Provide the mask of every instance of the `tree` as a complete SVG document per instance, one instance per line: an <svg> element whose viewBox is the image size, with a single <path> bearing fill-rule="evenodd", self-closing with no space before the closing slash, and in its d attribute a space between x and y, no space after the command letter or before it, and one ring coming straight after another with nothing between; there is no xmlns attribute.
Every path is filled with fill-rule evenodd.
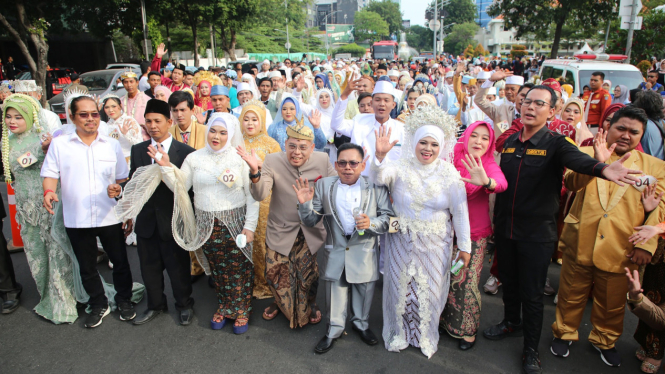
<svg viewBox="0 0 665 374"><path fill-rule="evenodd" d="M520 59L528 54L528 50L527 52L525 45L521 45L513 44L512 47L510 54L513 59L517 57L517 58L521 58Z"/></svg>
<svg viewBox="0 0 665 374"><path fill-rule="evenodd" d="M651 11L642 15L643 19L642 30L634 30L630 64L636 64L641 60L649 60L653 56L662 56L665 46L665 40L662 36L665 31L665 12L659 11ZM618 19L611 24L608 41L607 52L610 53L625 54L627 41L627 30L621 30Z"/></svg>
<svg viewBox="0 0 665 374"><path fill-rule="evenodd" d="M474 22L477 16L477 8L473 0L450 0L448 4L444 6L443 4L443 0L438 0L439 18L443 15L445 17L444 22L446 24L454 23L459 24ZM433 16L433 12L435 1L432 1L426 11L426 19L431 20Z"/></svg>
<svg viewBox="0 0 665 374"><path fill-rule="evenodd" d="M433 32L429 29L419 25L413 25L407 30L406 39L409 46L418 50L431 50L433 43Z"/></svg>
<svg viewBox="0 0 665 374"><path fill-rule="evenodd" d="M464 57L469 58L474 57L474 48L472 44L468 44L468 45L463 52Z"/></svg>
<svg viewBox="0 0 665 374"><path fill-rule="evenodd" d="M481 57L486 55L487 53L487 52L482 45L482 44L479 43L474 50L474 56L477 57Z"/></svg>
<svg viewBox="0 0 665 374"><path fill-rule="evenodd" d="M355 43L351 43L343 46L335 50L333 54L348 53L349 53L354 57L362 57L366 54L366 50L365 48L360 46Z"/></svg>
<svg viewBox="0 0 665 374"><path fill-rule="evenodd" d="M383 20L379 14L367 10L363 10L355 13L354 21L355 35L357 41L369 40L371 44L382 39L382 36L389 36L389 27L387 22Z"/></svg>
<svg viewBox="0 0 665 374"><path fill-rule="evenodd" d="M402 14L399 8L399 4L390 0L383 0L381 1L372 1L365 9L376 13L380 15L388 24L389 28L389 33L397 35L403 28L402 25Z"/></svg>
<svg viewBox="0 0 665 374"><path fill-rule="evenodd" d="M451 31L444 40L445 42L444 47L446 51L454 55L458 55L462 53L467 45L471 44L475 44L474 37L479 28L479 26L473 22L469 22L467 23L454 25L451 29Z"/></svg>
<svg viewBox="0 0 665 374"><path fill-rule="evenodd" d="M500 2L496 2L487 8L487 13L492 16L503 15L506 28L516 28L517 37L530 33L538 33L548 29L551 23L555 25L552 47L550 57L553 58L557 57L564 24L571 21L577 22L585 28L594 28L610 19L613 14L614 1L582 0L559 0L552 2L537 0L504 0Z"/></svg>

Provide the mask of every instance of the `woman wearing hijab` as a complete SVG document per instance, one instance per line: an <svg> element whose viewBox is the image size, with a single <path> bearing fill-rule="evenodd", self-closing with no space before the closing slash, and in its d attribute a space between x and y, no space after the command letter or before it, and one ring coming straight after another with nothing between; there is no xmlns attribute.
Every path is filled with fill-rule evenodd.
<svg viewBox="0 0 665 374"><path fill-rule="evenodd" d="M628 102L629 91L627 87L624 85L617 85L614 89L614 93L613 97L612 104L627 104Z"/></svg>
<svg viewBox="0 0 665 374"><path fill-rule="evenodd" d="M251 304L254 272L252 262L252 245L259 215L259 203L252 198L249 189L251 183L247 164L237 154L235 148L244 144L238 120L230 113L215 113L210 117L207 127L206 146L188 155L179 170L169 162L168 154L162 148L156 149L150 146L148 154L161 166L164 182L175 193L173 235L178 245L189 251L196 251L197 257L207 273L213 277L219 305L211 320L211 329L222 329L229 319L234 320L233 331L237 335L247 331ZM194 208L192 208L188 193L193 188L194 193Z"/></svg>
<svg viewBox="0 0 665 374"><path fill-rule="evenodd" d="M316 110L321 114L321 128L327 140L327 144L324 148L329 155L332 164L336 159L336 149L333 144L334 132L330 126L333 110L334 112L334 94L328 89L324 88L317 90L310 106L307 104L301 102L301 110L308 116L312 116Z"/></svg>
<svg viewBox="0 0 665 374"><path fill-rule="evenodd" d="M490 194L503 192L507 187L507 182L500 168L495 161L493 154L495 137L493 126L485 122L480 121L472 124L465 130L454 149L454 166L459 171L465 186L469 215L475 218L470 222L471 256L468 268L452 276L448 300L441 319L442 325L452 337L459 339L459 349L467 350L473 347L480 322L481 301L478 286L483 264L484 254L488 241L493 233L489 212L489 200Z"/></svg>
<svg viewBox="0 0 665 374"><path fill-rule="evenodd" d="M210 72L206 71L200 71L194 80L194 84L197 88L195 98L195 105L201 108L205 111L213 109L211 98L211 90L214 85L222 85L221 79L216 75Z"/></svg>
<svg viewBox="0 0 665 374"><path fill-rule="evenodd" d="M286 128L291 125L302 122L313 131L315 138L315 149L322 150L327 143L327 139L320 126L321 120L321 115L318 111L314 110L311 116L307 120L301 110L299 101L289 94L284 93L277 116L274 122L268 127L268 133L270 137L277 141L282 151L284 151L287 138Z"/></svg>
<svg viewBox="0 0 665 374"><path fill-rule="evenodd" d="M575 128L574 141L575 139L576 144L581 144L585 139L593 138L593 134L588 128L584 120L584 106L585 104L583 100L576 98L569 98L563 106L561 113L561 119Z"/></svg>
<svg viewBox="0 0 665 374"><path fill-rule="evenodd" d="M77 262L68 240L64 240L62 244L51 234L55 216L48 213L43 207L42 180L40 173L45 156L41 146L42 136L55 129L44 128L38 119L39 104L31 97L23 94L13 94L4 101L3 118L2 151L5 181L13 184L16 202L16 218L19 225L28 264L40 296L39 302L33 310L42 317L56 324L73 323L78 317L77 302L87 302L88 297L82 286ZM62 210L57 212L62 219ZM62 236L66 236L62 227Z"/></svg>
<svg viewBox="0 0 665 374"><path fill-rule="evenodd" d="M157 99L168 103L168 99L170 98L171 93L172 93L168 87L161 85L157 86L154 90L155 92L155 99Z"/></svg>
<svg viewBox="0 0 665 374"><path fill-rule="evenodd" d="M261 98L260 93L257 86L256 81L252 75L247 73L246 73L242 75L241 80L243 82L249 84L250 88L250 90L253 94L253 98Z"/></svg>
<svg viewBox="0 0 665 374"><path fill-rule="evenodd" d="M436 106L422 106L414 111L406 121L401 160L392 162L384 158L397 142L390 142L390 135L383 126L375 133L376 139L375 159L371 163L370 177L376 184L388 187L394 200L393 206L399 223L399 231L387 235L383 303L383 338L387 350L397 352L411 345L418 347L429 358L437 351L439 336L439 318L445 306L449 289L451 265L453 261L453 232L456 236L460 257L465 266L469 264L471 248L469 214L464 183L452 162L452 154L457 126L455 119Z"/></svg>
<svg viewBox="0 0 665 374"><path fill-rule="evenodd" d="M109 131L108 136L117 140L120 144L125 158L129 165L131 151L131 147L135 144L145 141L144 137L147 133L143 134L142 128L134 118L128 115L123 111L121 101L116 95L107 95L103 98L102 105L102 120L106 121Z"/></svg>
<svg viewBox="0 0 665 374"><path fill-rule="evenodd" d="M244 146L247 151L254 153L262 162L268 154L281 152L281 148L277 142L267 134L265 123L265 106L259 100L251 100L245 104L239 118L242 130L244 141ZM253 246L254 280L253 296L258 299L272 298L272 294L268 286L265 278L266 264L266 254L265 239L271 196L261 201L258 222L255 233L255 238Z"/></svg>

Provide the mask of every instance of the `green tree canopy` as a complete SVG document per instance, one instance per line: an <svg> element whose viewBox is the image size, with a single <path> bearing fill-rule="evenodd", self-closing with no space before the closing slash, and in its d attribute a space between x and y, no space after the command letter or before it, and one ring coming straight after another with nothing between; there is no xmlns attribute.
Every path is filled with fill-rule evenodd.
<svg viewBox="0 0 665 374"><path fill-rule="evenodd" d="M389 33L397 35L398 32L402 30L402 14L399 8L399 4L390 0L383 0L381 1L372 1L365 9L376 13L380 15L388 24L389 28Z"/></svg>
<svg viewBox="0 0 665 374"><path fill-rule="evenodd" d="M473 22L477 16L477 8L473 0L450 0L448 4L444 6L442 0L438 0L439 18L443 15L445 17L444 22L445 25L452 23L460 24ZM433 10L436 2L432 0L426 12L426 19L431 20L433 16Z"/></svg>
<svg viewBox="0 0 665 374"><path fill-rule="evenodd" d="M642 30L634 30L630 64L636 64L641 60L650 60L652 56L662 56L665 51L665 40L662 36L665 31L665 12L653 11L642 15L643 19ZM627 42L627 30L620 30L620 25L618 19L611 24L607 48L606 49L608 53L625 54Z"/></svg>
<svg viewBox="0 0 665 374"><path fill-rule="evenodd" d="M366 10L363 10L355 13L354 21L355 35L356 40L361 41L368 40L372 43L381 40L383 36L389 36L389 24L377 13Z"/></svg>
<svg viewBox="0 0 665 374"><path fill-rule="evenodd" d="M504 0L494 3L487 9L487 13L492 16L503 15L506 28L516 28L518 38L531 32L538 35L548 31L551 24L555 24L552 47L550 57L557 57L564 24L573 22L587 28L595 28L609 20L613 14L613 8L617 3L613 1L583 0L558 0L554 3L540 0Z"/></svg>
<svg viewBox="0 0 665 374"><path fill-rule="evenodd" d="M433 45L433 31L428 28L418 25L412 25L407 31L406 37L407 39L407 44L411 47L416 49L420 51L427 50L431 50Z"/></svg>
<svg viewBox="0 0 665 374"><path fill-rule="evenodd" d="M345 45L335 50L333 54L348 53L355 57L362 57L364 56L366 52L366 48L360 46L355 43L352 43Z"/></svg>
<svg viewBox="0 0 665 374"><path fill-rule="evenodd" d="M473 22L468 22L466 23L454 25L451 30L444 40L445 41L444 46L445 51L453 54L454 55L460 55L468 45L476 44L474 37L479 28L477 24Z"/></svg>

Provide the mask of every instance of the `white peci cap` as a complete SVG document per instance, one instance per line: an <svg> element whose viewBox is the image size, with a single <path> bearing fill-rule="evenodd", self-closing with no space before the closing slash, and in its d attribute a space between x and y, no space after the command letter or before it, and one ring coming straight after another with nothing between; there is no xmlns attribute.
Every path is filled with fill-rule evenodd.
<svg viewBox="0 0 665 374"><path fill-rule="evenodd" d="M524 84L524 80L523 76L521 76L514 75L506 78L506 84L517 85L521 86Z"/></svg>

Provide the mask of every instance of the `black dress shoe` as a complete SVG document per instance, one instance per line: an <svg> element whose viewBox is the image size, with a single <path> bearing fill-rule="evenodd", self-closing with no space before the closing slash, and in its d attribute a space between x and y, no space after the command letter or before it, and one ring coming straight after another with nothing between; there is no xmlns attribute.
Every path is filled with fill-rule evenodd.
<svg viewBox="0 0 665 374"><path fill-rule="evenodd" d="M190 308L185 310L180 311L180 324L184 326L190 325L193 319L194 315L194 310Z"/></svg>
<svg viewBox="0 0 665 374"><path fill-rule="evenodd" d="M336 338L330 338L326 336L324 336L319 342L314 349L315 352L320 354L328 352L331 349Z"/></svg>
<svg viewBox="0 0 665 374"><path fill-rule="evenodd" d="M542 370L541 363L539 359L539 353L532 348L524 348L523 354L523 358L522 373L525 374L542 374Z"/></svg>
<svg viewBox="0 0 665 374"><path fill-rule="evenodd" d="M363 341L364 342L369 345L375 345L378 343L378 339L372 331L368 329L364 330L361 330L354 325L353 330L357 332Z"/></svg>
<svg viewBox="0 0 665 374"><path fill-rule="evenodd" d="M460 339L459 344L459 349L463 350L464 351L471 349L475 344L475 339L473 342L469 342L463 339Z"/></svg>
<svg viewBox="0 0 665 374"><path fill-rule="evenodd" d="M494 340L500 340L508 336L512 337L523 336L522 329L522 323L518 324L514 324L505 320L500 323L489 328L484 331L483 334L487 339Z"/></svg>
<svg viewBox="0 0 665 374"><path fill-rule="evenodd" d="M191 275L191 283L193 284L197 281L202 277L203 277L204 273L200 273L202 274L195 275Z"/></svg>
<svg viewBox="0 0 665 374"><path fill-rule="evenodd" d="M144 313L134 319L133 324L136 325L141 325L149 322L153 320L166 311L167 310L155 310L147 309Z"/></svg>
<svg viewBox="0 0 665 374"><path fill-rule="evenodd" d="M5 300L2 304L2 314L8 314L12 313L17 310L20 304L20 297L23 289L21 289L15 292L7 292L5 295Z"/></svg>

